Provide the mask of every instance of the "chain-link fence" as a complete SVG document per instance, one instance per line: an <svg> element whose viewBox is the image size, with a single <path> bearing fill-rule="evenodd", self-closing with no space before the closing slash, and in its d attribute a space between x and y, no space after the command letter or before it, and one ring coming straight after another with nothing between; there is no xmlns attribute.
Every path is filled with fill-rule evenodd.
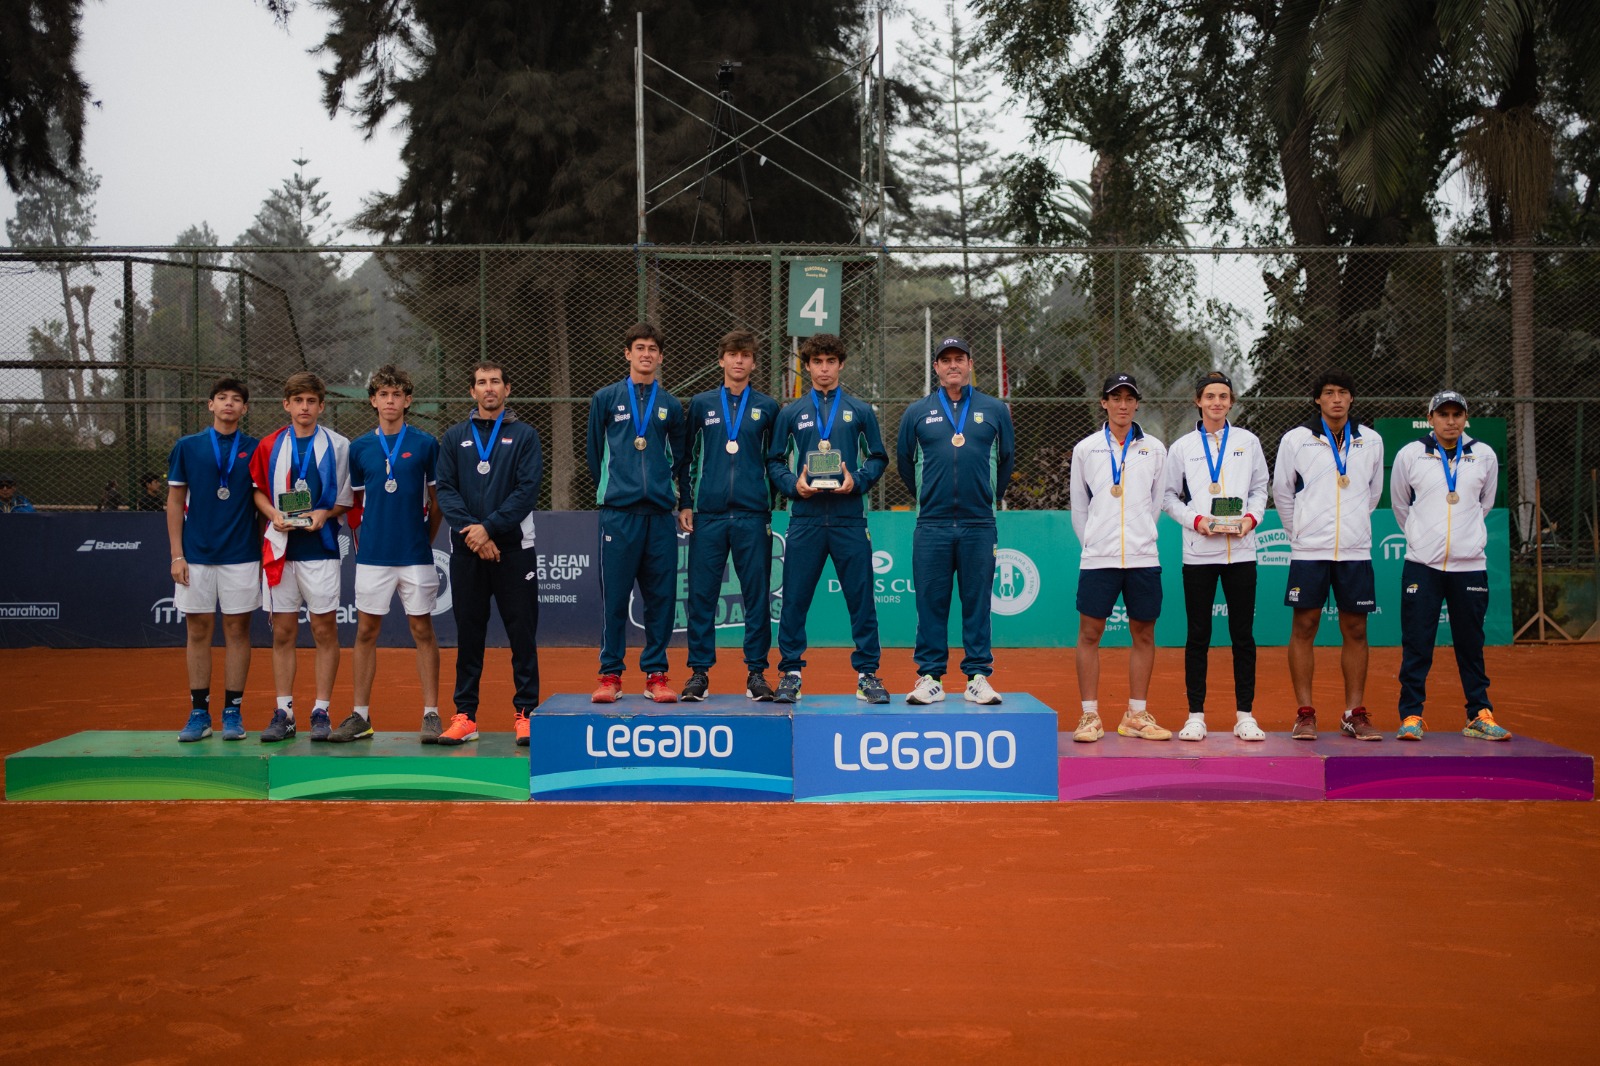
<svg viewBox="0 0 1600 1066"><path fill-rule="evenodd" d="M715 384L717 339L732 327L758 335L766 390L793 396L796 379L787 289L794 259L834 260L842 267L840 332L850 352L844 384L876 402L890 447L905 405L928 391L928 340L956 333L973 343L979 388L1010 396L1019 435L1018 477L1007 504L1015 509L1065 507L1069 451L1099 420L1098 383L1113 370L1135 373L1146 397L1139 416L1149 432L1170 441L1193 423L1192 379L1214 366L1230 372L1241 392L1235 420L1258 431L1272 459L1280 434L1311 412L1306 389L1319 368L1340 365L1357 381L1359 419L1421 418L1430 393L1448 385L1468 395L1475 423L1503 419L1514 544L1525 548L1542 529L1549 562L1593 563L1596 537L1593 469L1600 464L1600 254L1593 249L998 249L818 247L568 247L11 250L0 254L0 466L40 508L84 508L135 501L142 474L162 471L173 440L205 425L208 383L222 373L245 377L254 392L248 427L258 434L281 424L279 382L300 367L318 371L330 386L328 423L350 436L372 425L363 383L374 368L391 361L411 371L418 390L412 419L434 433L465 416L468 368L484 353L509 367L517 412L540 429L548 461L542 508L591 508L594 489L581 459L588 396L624 373L620 336L639 317L657 321L667 337L666 381L683 397ZM873 493L879 508L908 504L904 487L891 475ZM1542 515L1532 509L1535 479L1541 488Z"/></svg>

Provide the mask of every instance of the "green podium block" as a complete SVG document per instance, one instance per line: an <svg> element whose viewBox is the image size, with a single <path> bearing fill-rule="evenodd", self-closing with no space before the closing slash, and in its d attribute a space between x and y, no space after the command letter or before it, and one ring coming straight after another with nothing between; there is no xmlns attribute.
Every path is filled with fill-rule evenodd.
<svg viewBox="0 0 1600 1066"><path fill-rule="evenodd" d="M224 742L218 737L191 744L179 743L174 732L120 731L86 731L13 754L6 758L6 799L12 801L221 799L268 799L268 749L253 737L241 742Z"/></svg>
<svg viewBox="0 0 1600 1066"><path fill-rule="evenodd" d="M482 733L478 741L456 747L421 745L415 733L379 733L371 739L342 744L311 743L304 734L274 748L268 761L266 797L275 800L490 800L528 802L531 769L527 749L516 747L512 733Z"/></svg>

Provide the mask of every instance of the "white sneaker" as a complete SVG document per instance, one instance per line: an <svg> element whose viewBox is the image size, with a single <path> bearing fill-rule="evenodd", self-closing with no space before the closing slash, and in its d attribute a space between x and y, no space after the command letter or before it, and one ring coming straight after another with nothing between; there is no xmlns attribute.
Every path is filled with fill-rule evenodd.
<svg viewBox="0 0 1600 1066"><path fill-rule="evenodd" d="M1074 741L1080 743L1091 743L1096 742L1103 737L1104 732L1101 720L1096 712L1084 712L1081 716L1073 737Z"/></svg>
<svg viewBox="0 0 1600 1066"><path fill-rule="evenodd" d="M1002 703L1002 696L992 688L987 675L974 675L969 680L965 690L964 699L969 702L985 705L996 705Z"/></svg>
<svg viewBox="0 0 1600 1066"><path fill-rule="evenodd" d="M925 674L919 677L912 691L907 695L906 700L907 704L925 705L946 700L941 680Z"/></svg>
<svg viewBox="0 0 1600 1066"><path fill-rule="evenodd" d="M1177 735L1178 739L1184 741L1199 741L1204 740L1207 734L1207 730L1204 719L1192 717L1187 719Z"/></svg>
<svg viewBox="0 0 1600 1066"><path fill-rule="evenodd" d="M1264 741L1268 736L1252 715L1238 720L1233 729L1234 736L1245 741Z"/></svg>

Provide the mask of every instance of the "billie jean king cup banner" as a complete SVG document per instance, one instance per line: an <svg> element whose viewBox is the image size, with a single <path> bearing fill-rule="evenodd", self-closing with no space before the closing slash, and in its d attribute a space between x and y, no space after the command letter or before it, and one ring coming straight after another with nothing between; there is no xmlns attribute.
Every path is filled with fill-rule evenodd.
<svg viewBox="0 0 1600 1066"><path fill-rule="evenodd" d="M0 647L176 647L184 644L184 620L173 606L165 518L157 512L8 515L0 523L0 557L24 564L0 567ZM991 596L994 647L1071 647L1077 635L1075 600L1080 552L1067 512L1012 511L999 514L996 570ZM597 512L540 513L536 516L537 565L528 578L540 587L540 642L548 646L596 646L600 636ZM916 515L909 512L874 512L870 520L874 590L882 643L891 648L912 646L916 615L911 550ZM1290 552L1275 511L1268 511L1260 533L1256 636L1262 646L1286 644L1292 612L1283 605ZM1398 645L1404 539L1387 509L1373 515L1378 612L1369 620L1369 640L1376 645ZM1488 517L1490 604L1485 638L1490 645L1511 643L1508 511L1496 508ZM1155 631L1160 646L1182 646L1186 633L1181 570L1181 531L1163 518L1159 535L1165 605ZM810 644L819 647L850 646L848 617L832 565L826 566L807 622ZM716 603L718 644L731 650L742 643L744 621L738 583L729 567ZM433 620L442 645L456 645L448 572L448 543L442 532L433 552L442 587ZM770 617L776 621L780 608L788 512L773 515ZM354 557L346 554L338 619L342 645L355 639ZM382 624L381 646L410 646L405 616L396 601ZM681 536L674 643L683 642L688 539ZM1105 644L1124 647L1129 641L1125 611L1119 602L1107 627ZM1213 612L1213 645L1228 645L1226 609L1219 590ZM1318 639L1321 644L1338 644L1336 617L1328 607ZM251 633L257 647L270 644L268 617L257 611ZM491 612L489 646L507 644L497 615ZM960 648L958 600L953 597L950 644ZM643 634L634 624L629 640L636 647ZM1441 623L1439 642L1449 643L1449 626ZM302 627L301 645L310 646L309 628Z"/></svg>

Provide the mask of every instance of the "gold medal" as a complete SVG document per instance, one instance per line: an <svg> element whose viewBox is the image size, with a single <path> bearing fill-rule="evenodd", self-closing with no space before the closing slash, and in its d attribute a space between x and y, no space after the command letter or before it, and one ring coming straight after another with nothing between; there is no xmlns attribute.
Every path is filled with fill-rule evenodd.
<svg viewBox="0 0 1600 1066"><path fill-rule="evenodd" d="M821 451L826 452L831 450L831 443L825 439L819 442L818 449Z"/></svg>
<svg viewBox="0 0 1600 1066"><path fill-rule="evenodd" d="M1338 474L1337 481L1338 485L1341 489L1349 487L1350 482L1350 478L1348 474Z"/></svg>
<svg viewBox="0 0 1600 1066"><path fill-rule="evenodd" d="M728 454L737 454L739 451L739 442L731 440L725 444L725 449Z"/></svg>
<svg viewBox="0 0 1600 1066"><path fill-rule="evenodd" d="M647 446L647 442L646 438L642 436L639 436L634 439L634 449L643 452Z"/></svg>
<svg viewBox="0 0 1600 1066"><path fill-rule="evenodd" d="M1447 493L1446 498L1448 504L1453 505L1458 504L1460 497L1457 491L1452 490Z"/></svg>
<svg viewBox="0 0 1600 1066"><path fill-rule="evenodd" d="M952 435L951 442L954 447L961 448L965 443L965 436L961 433L956 433Z"/></svg>
<svg viewBox="0 0 1600 1066"><path fill-rule="evenodd" d="M1113 498L1120 498L1123 494L1123 487L1119 484L1114 484L1110 489L1110 493Z"/></svg>
<svg viewBox="0 0 1600 1066"><path fill-rule="evenodd" d="M1213 495L1219 495L1223 489L1219 482L1211 482L1208 488L1209 493Z"/></svg>

